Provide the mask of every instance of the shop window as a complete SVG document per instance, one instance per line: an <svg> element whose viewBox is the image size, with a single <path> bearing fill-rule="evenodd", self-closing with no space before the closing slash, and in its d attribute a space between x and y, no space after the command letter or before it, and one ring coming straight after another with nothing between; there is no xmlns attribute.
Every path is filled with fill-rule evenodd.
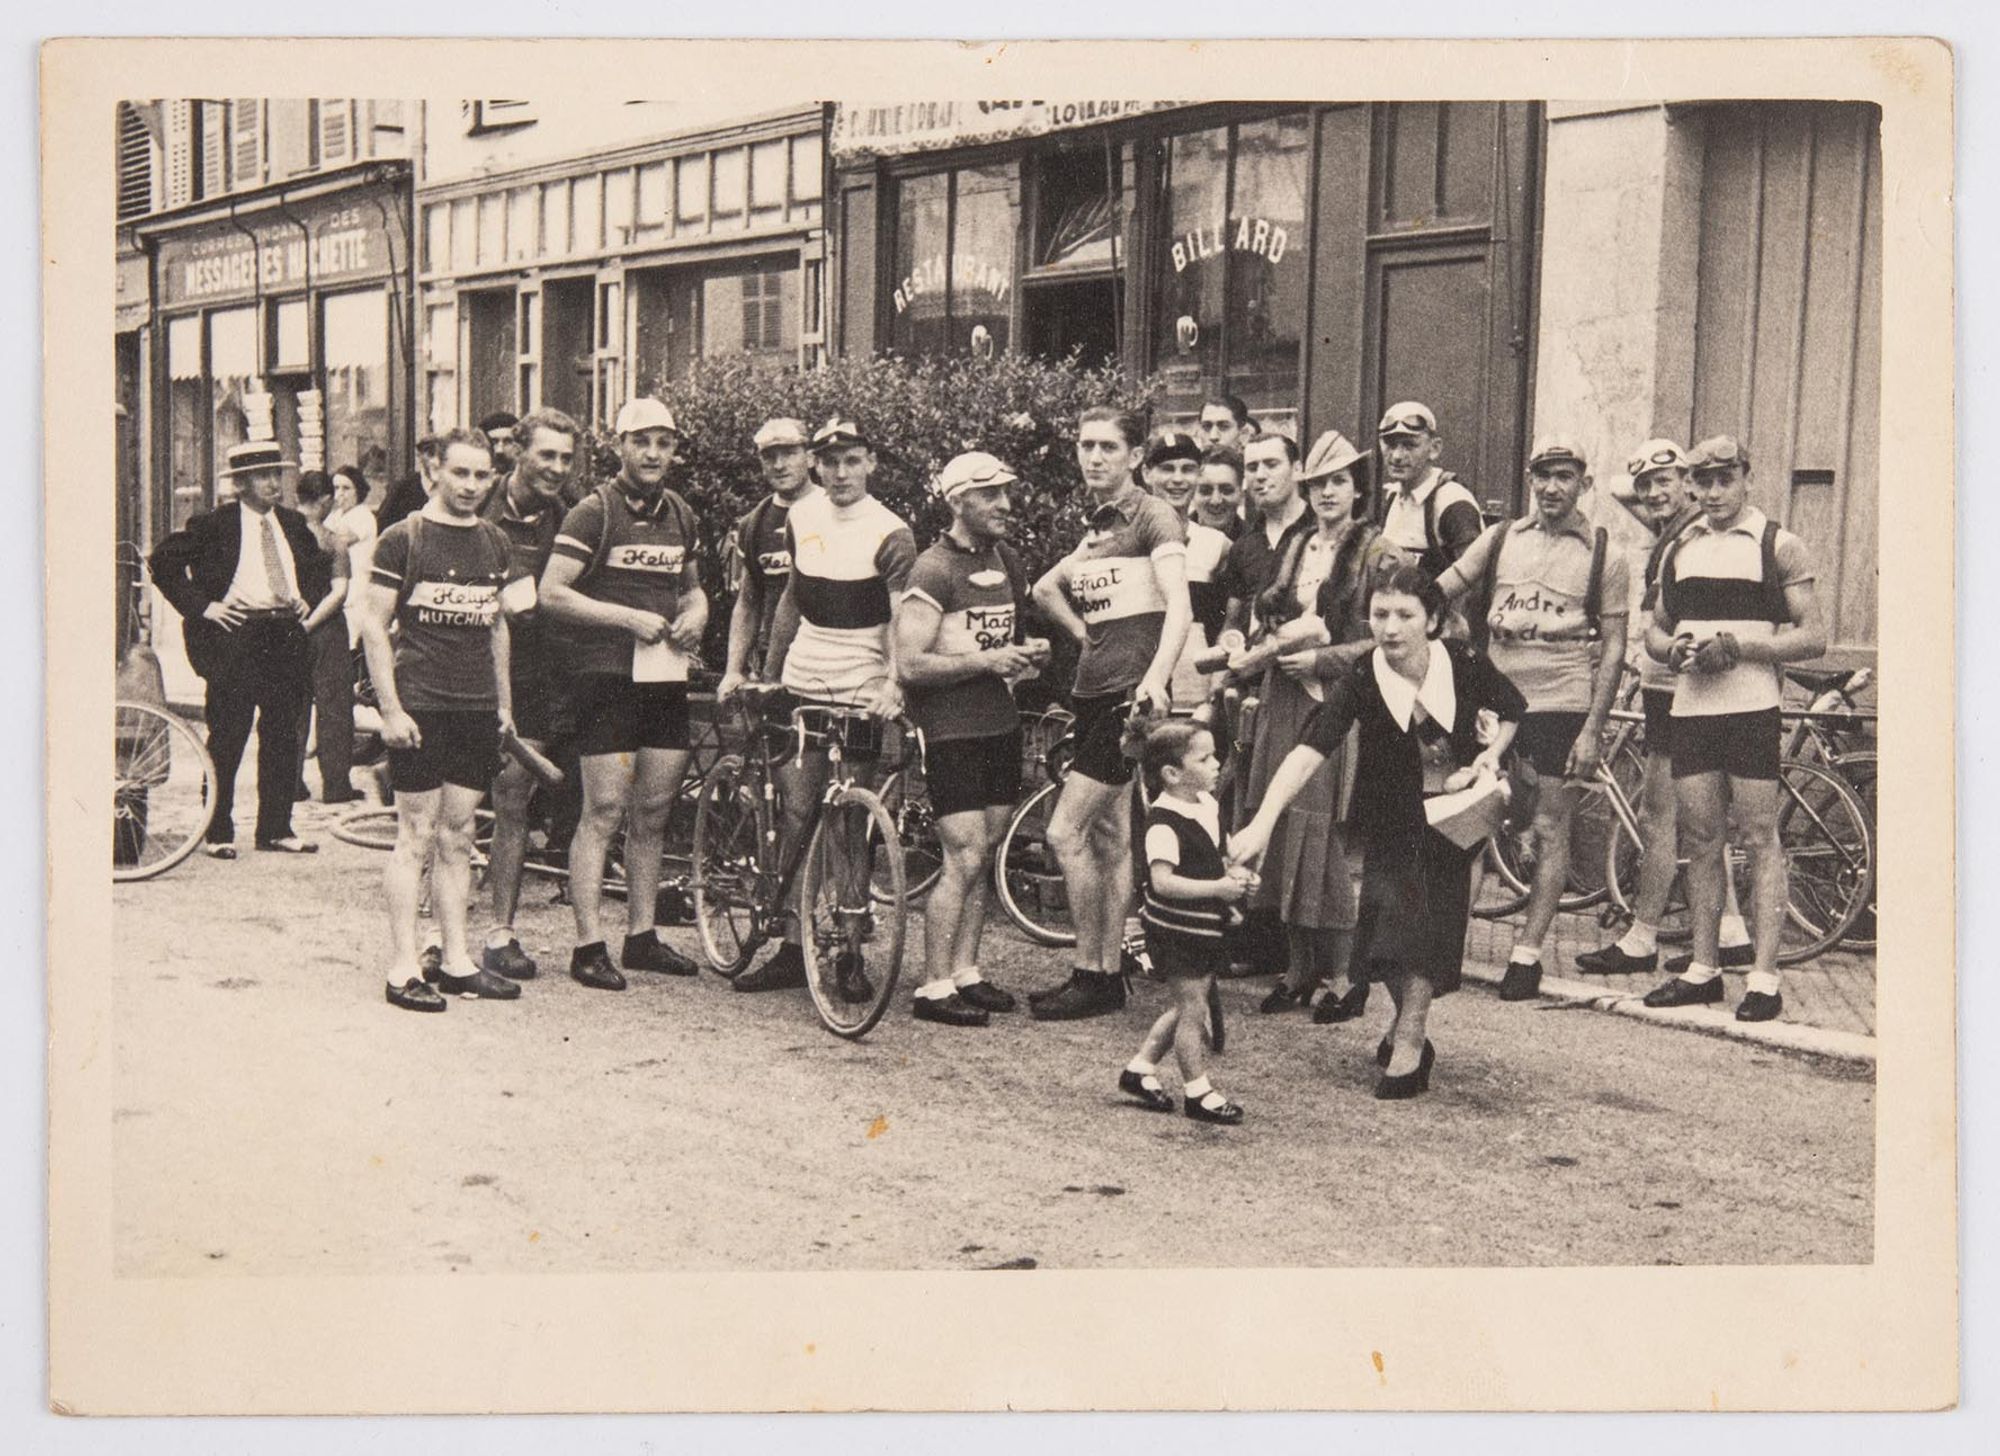
<svg viewBox="0 0 2000 1456"><path fill-rule="evenodd" d="M272 373L293 373L307 371L310 367L308 328L309 309L305 299L278 300L271 308L271 335L268 352Z"/></svg>
<svg viewBox="0 0 2000 1456"><path fill-rule="evenodd" d="M166 331L169 388L168 411L171 505L171 529L178 529L209 500L211 473L204 469L201 452L207 401L203 355L202 321L199 315L191 314L169 319Z"/></svg>
<svg viewBox="0 0 2000 1456"><path fill-rule="evenodd" d="M798 286L796 269L788 263L763 266L736 275L710 278L706 292L714 306L705 309L708 322L704 332L704 354L739 352L772 356L772 362L791 363L797 350ZM733 288L736 295L733 321L727 297ZM734 337L729 336L732 321L738 327Z"/></svg>
<svg viewBox="0 0 2000 1456"><path fill-rule="evenodd" d="M1304 233L1310 132L1305 116L1286 116L1174 136L1165 143L1166 228L1155 270L1159 286L1154 360L1167 385L1162 411L1170 418L1191 418L1205 399L1219 393L1235 393L1262 417L1281 427L1296 417L1300 384L1299 362L1307 276Z"/></svg>
<svg viewBox="0 0 2000 1456"><path fill-rule="evenodd" d="M208 468L211 480L218 479L229 449L253 438L252 424L268 406L268 396L263 395L258 377L258 311L255 305L212 312L208 317L209 335L208 346L212 401Z"/></svg>
<svg viewBox="0 0 2000 1456"><path fill-rule="evenodd" d="M1016 239L1021 211L1018 166L1010 164L968 168L907 179L899 186L891 329L893 347L905 353L993 351L1009 344Z"/></svg>
<svg viewBox="0 0 2000 1456"><path fill-rule="evenodd" d="M390 436L388 293L380 288L326 295L322 302L322 342L325 385L323 399L326 459L334 465L357 464L375 452L387 454Z"/></svg>
<svg viewBox="0 0 2000 1456"><path fill-rule="evenodd" d="M1129 148L1108 153L1102 146L1054 148L1038 158L1032 268L1036 273L1112 269L1122 264L1123 231L1133 213Z"/></svg>

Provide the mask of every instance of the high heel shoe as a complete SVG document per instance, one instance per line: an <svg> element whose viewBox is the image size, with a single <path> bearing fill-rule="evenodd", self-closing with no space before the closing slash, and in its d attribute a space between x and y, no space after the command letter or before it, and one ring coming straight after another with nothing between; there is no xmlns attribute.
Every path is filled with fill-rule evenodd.
<svg viewBox="0 0 2000 1456"><path fill-rule="evenodd" d="M1434 1048L1427 1038L1424 1043L1418 1067L1414 1071L1396 1076L1385 1074L1379 1079L1373 1094L1376 1100L1405 1100L1428 1091L1431 1070L1435 1060Z"/></svg>
<svg viewBox="0 0 2000 1456"><path fill-rule="evenodd" d="M1349 992L1336 998L1330 995L1322 998L1313 1008L1312 1020L1316 1024L1336 1024L1356 1019L1364 1013L1369 994L1369 983L1364 980L1351 984Z"/></svg>

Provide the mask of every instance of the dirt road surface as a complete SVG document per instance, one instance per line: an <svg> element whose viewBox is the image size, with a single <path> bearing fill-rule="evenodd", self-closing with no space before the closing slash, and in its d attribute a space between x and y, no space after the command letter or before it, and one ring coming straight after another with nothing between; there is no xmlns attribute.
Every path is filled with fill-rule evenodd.
<svg viewBox="0 0 2000 1456"><path fill-rule="evenodd" d="M117 887L115 1237L120 1275L954 1268L1860 1262L1872 1255L1873 1073L1547 1003L1504 1004L1475 988L1439 1004L1433 1094L1400 1104L1370 1098L1386 997L1360 1023L1328 1028L1254 1013L1268 980L1226 983L1231 1039L1213 1077L1249 1111L1241 1128L1217 1129L1127 1106L1113 1085L1165 990L1144 985L1123 1015L1057 1026L1008 1015L984 1031L935 1028L909 1018L906 992L875 1034L855 1045L821 1031L803 993L739 996L722 979L637 975L623 995L586 990L567 978L568 914L532 881L521 929L545 970L516 1003L454 1001L444 1015L405 1014L383 1002L382 856L321 838L313 860L249 853L233 864L194 859L159 881ZM989 937L988 977L1019 992L1060 979L1061 959L997 928ZM903 984L915 983L918 930ZM698 955L691 930L669 937Z"/></svg>

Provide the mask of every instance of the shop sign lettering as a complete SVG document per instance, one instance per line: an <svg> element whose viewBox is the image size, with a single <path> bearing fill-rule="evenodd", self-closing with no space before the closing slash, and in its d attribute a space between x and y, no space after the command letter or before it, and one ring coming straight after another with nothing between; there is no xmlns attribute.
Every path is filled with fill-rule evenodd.
<svg viewBox="0 0 2000 1456"><path fill-rule="evenodd" d="M1004 303L1011 291L1011 270L962 251L950 258L949 272L952 285L961 296L971 292L985 292L995 306ZM901 315L917 298L945 293L947 277L947 257L940 252L919 261L907 276L897 282L893 295L896 312Z"/></svg>
<svg viewBox="0 0 2000 1456"><path fill-rule="evenodd" d="M1274 264L1280 261L1287 250L1289 238L1286 227L1265 218L1246 217L1236 219L1233 231L1226 220L1187 233L1171 244L1171 256L1175 272L1179 273L1192 264L1221 254L1226 246L1234 251L1255 254Z"/></svg>
<svg viewBox="0 0 2000 1456"><path fill-rule="evenodd" d="M264 217L242 229L210 227L190 239L167 239L161 248L162 301L178 303L292 290L316 283L385 272L388 250L372 209L348 207L305 220L310 237L288 221L278 222Z"/></svg>
<svg viewBox="0 0 2000 1456"><path fill-rule="evenodd" d="M1036 135L1102 123L1186 104L1178 101L1131 101L1109 100L1053 101L992 100L986 101L915 100L898 103L838 104L831 130L830 149L837 160L901 154Z"/></svg>

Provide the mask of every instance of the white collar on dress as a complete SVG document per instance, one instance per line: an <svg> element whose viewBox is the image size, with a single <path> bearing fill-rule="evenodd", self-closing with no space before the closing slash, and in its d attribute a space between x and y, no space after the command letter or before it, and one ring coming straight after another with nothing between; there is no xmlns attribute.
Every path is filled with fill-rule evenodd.
<svg viewBox="0 0 2000 1456"><path fill-rule="evenodd" d="M1424 681L1421 686L1414 685L1389 665L1382 649L1378 648L1371 654L1375 679L1388 710L1401 729L1409 731L1415 704L1421 702L1426 712L1448 734L1455 723L1456 707L1454 675L1449 655L1441 641L1433 640L1430 644L1429 660Z"/></svg>

